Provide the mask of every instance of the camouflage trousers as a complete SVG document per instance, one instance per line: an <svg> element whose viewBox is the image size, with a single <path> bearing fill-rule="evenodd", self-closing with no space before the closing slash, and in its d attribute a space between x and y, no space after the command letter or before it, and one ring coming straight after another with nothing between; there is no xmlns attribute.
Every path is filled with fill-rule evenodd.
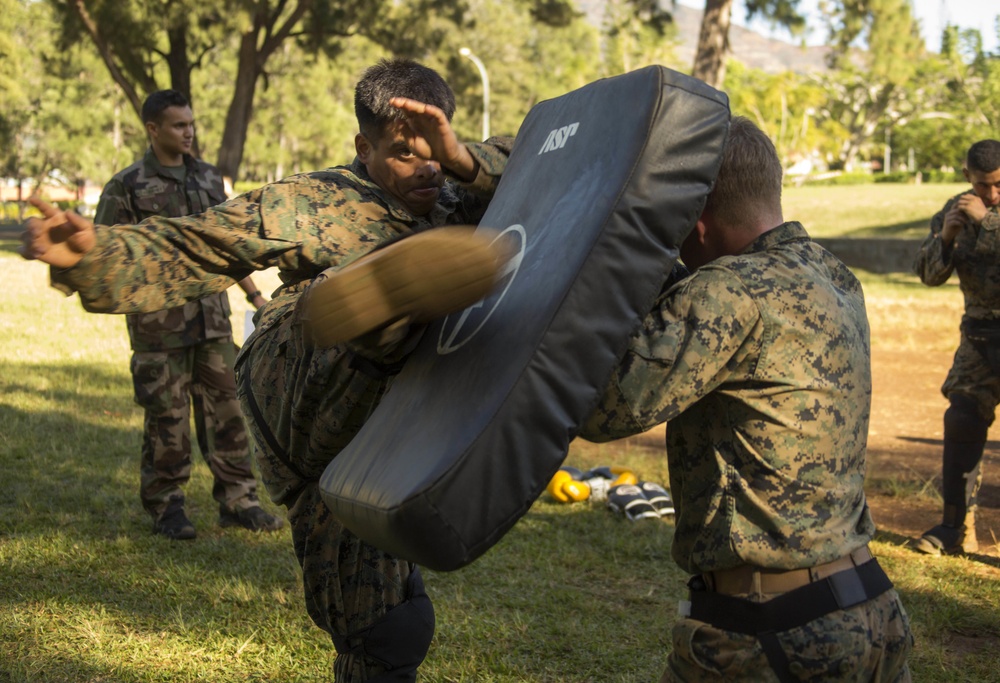
<svg viewBox="0 0 1000 683"><path fill-rule="evenodd" d="M948 398L955 394L963 394L975 400L981 417L991 425L995 418L995 410L1000 401L1000 372L991 367L989 362L963 332L950 369L941 389L943 395Z"/></svg>
<svg viewBox="0 0 1000 683"><path fill-rule="evenodd" d="M192 410L200 450L214 477L213 498L230 510L257 505L256 482L252 471L245 425L236 395L234 370L235 348L231 338L211 340L185 348L161 352L135 352L131 361L135 402L145 411L140 478L140 495L144 508L157 519L171 502L184 502L182 487L189 479L192 466L190 428Z"/></svg>
<svg viewBox="0 0 1000 683"><path fill-rule="evenodd" d="M318 481L329 463L353 439L387 388L390 379L357 369L353 357L342 349L314 350L303 344L300 325L285 322L245 346L238 363L239 394L245 412L262 481L274 502L287 507L296 555L302 570L306 608L313 621L336 641L346 642L382 620L389 611L407 601L407 584L413 564L390 555L356 537L337 520L322 500ZM354 683L371 679L386 669L381 661L339 649L333 672L338 683Z"/></svg>
<svg viewBox="0 0 1000 683"><path fill-rule="evenodd" d="M1000 402L1000 373L983 354L984 349L971 342L963 330L958 348L955 354L952 366L941 388L942 394L949 399L957 394L966 396L974 400L980 417L988 424L994 423L996 407ZM982 459L968 475L966 495L968 520L967 525L974 530L974 520L977 510L978 494L982 486L983 474Z"/></svg>
<svg viewBox="0 0 1000 683"><path fill-rule="evenodd" d="M908 618L895 591L891 589L877 597L845 610L835 611L801 626L776 634L789 663L789 669L795 680L820 682L869 681L906 683L911 680L906 658L913 645ZM672 635L673 649L668 658L668 666L659 683L751 681L766 682L778 681L758 639L751 635L725 631L694 619L682 618L675 624Z"/></svg>

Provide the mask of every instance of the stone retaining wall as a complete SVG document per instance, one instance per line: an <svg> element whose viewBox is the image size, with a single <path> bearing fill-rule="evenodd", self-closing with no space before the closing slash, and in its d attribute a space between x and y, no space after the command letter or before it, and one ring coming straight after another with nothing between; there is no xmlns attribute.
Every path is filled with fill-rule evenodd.
<svg viewBox="0 0 1000 683"><path fill-rule="evenodd" d="M875 273L910 273L915 256L923 239L882 238L815 238L815 240L837 256L849 266Z"/></svg>

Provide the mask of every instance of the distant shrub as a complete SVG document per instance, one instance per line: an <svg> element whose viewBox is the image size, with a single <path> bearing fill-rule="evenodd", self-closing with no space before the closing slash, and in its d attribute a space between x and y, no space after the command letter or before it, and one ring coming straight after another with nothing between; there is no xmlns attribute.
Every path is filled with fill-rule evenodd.
<svg viewBox="0 0 1000 683"><path fill-rule="evenodd" d="M923 182L936 183L961 183L966 181L961 171L944 171L936 169L923 170Z"/></svg>
<svg viewBox="0 0 1000 683"><path fill-rule="evenodd" d="M785 184L799 186L805 185L814 186L855 185L878 183L892 183L905 184L926 183L958 183L965 182L961 172L945 171L934 169L927 169L915 172L907 171L895 171L887 173L849 172L850 173L831 172L807 176L785 177Z"/></svg>
<svg viewBox="0 0 1000 683"><path fill-rule="evenodd" d="M874 182L879 183L915 183L916 174L908 171L895 171L893 172L876 174L873 177Z"/></svg>
<svg viewBox="0 0 1000 683"><path fill-rule="evenodd" d="M914 172L906 171L897 171L889 173L877 174L873 177L875 182L895 183L947 183L964 182L964 178L960 172L948 171L943 171L935 169L926 169Z"/></svg>
<svg viewBox="0 0 1000 683"><path fill-rule="evenodd" d="M854 172L850 173L832 172L808 176L786 177L786 184L799 186L804 185L815 186L868 184L873 182L873 178L872 174L865 172Z"/></svg>

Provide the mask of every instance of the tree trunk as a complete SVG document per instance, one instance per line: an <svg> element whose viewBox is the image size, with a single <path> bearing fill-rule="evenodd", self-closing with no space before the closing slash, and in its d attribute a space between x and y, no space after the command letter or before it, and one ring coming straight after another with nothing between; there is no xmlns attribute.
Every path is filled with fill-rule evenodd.
<svg viewBox="0 0 1000 683"><path fill-rule="evenodd" d="M257 32L251 31L244 34L241 39L236 80L232 99L226 116L225 125L217 165L223 175L235 183L241 162L249 124L251 117L257 80L261 70L258 64L257 41Z"/></svg>
<svg viewBox="0 0 1000 683"><path fill-rule="evenodd" d="M180 24L167 29L169 51L166 56L170 77L171 87L185 95L194 108L194 102L191 91L191 72L192 68L187 53L187 37L188 27L185 21Z"/></svg>
<svg viewBox="0 0 1000 683"><path fill-rule="evenodd" d="M693 76L716 88L721 88L725 76L726 60L729 54L729 33L733 0L707 0L700 30L699 39L692 71Z"/></svg>
<svg viewBox="0 0 1000 683"><path fill-rule="evenodd" d="M191 75L192 67L188 55L187 43L188 29L187 21L183 20L177 25L168 28L167 32L169 48L166 58L170 75L171 88L180 92L186 97L193 111L198 113L191 88ZM201 157L199 140L196 133L190 153L196 158Z"/></svg>
<svg viewBox="0 0 1000 683"><path fill-rule="evenodd" d="M119 86L138 117L141 119L141 110L142 102L134 86L119 67L114 58L111 46L101 37L97 27L86 8L82 0L73 0L72 5L99 53L113 79Z"/></svg>
<svg viewBox="0 0 1000 683"><path fill-rule="evenodd" d="M280 9L271 14L268 1L256 5L252 27L241 36L237 74L233 97L226 118L217 165L223 176L229 178L234 184L237 180L253 106L257 80L270 56L285 40L312 4L313 0L298 0L281 25L277 25L281 15ZM280 8L285 5L283 1L278 3Z"/></svg>

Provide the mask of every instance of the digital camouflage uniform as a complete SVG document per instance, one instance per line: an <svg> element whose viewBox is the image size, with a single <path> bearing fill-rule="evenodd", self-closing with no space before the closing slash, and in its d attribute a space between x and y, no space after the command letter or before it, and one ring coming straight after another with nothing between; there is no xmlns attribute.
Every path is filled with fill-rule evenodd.
<svg viewBox="0 0 1000 683"><path fill-rule="evenodd" d="M140 495L144 507L156 520L170 504L184 504L183 485L189 480L191 468L190 417L193 408L198 444L214 476L213 496L227 510L257 505L256 483L252 472L247 437L235 389L234 366L235 358L228 295L223 291L182 305L150 313L129 314L125 316L133 353L131 364L135 402L145 410L142 452ZM150 147L142 159L115 175L104 187L94 221L104 225L135 224L151 216L178 217L195 214L226 200L222 176L214 166L184 154L183 181L160 163Z"/></svg>
<svg viewBox="0 0 1000 683"><path fill-rule="evenodd" d="M863 490L871 389L869 331L861 286L846 266L811 240L799 223L786 223L757 238L742 254L715 259L664 293L633 339L599 407L587 421L580 435L596 441L629 436L666 421L668 469L677 518L672 553L680 567L695 575L742 566L788 570L825 564L865 546L875 533ZM814 680L907 680L906 655L912 644L907 617L893 589L878 597L776 635L794 676L818 675ZM664 681L776 680L756 638L723 630L690 618L681 618L674 628L673 647ZM742 596L760 602L772 596L750 594Z"/></svg>
<svg viewBox="0 0 1000 683"><path fill-rule="evenodd" d="M97 245L75 268L53 273L53 282L69 291L78 291L86 310L102 312L153 310L223 290L232 279L241 279L256 269L278 266L283 284L256 316L256 328L236 360L240 395L254 441L262 479L274 501L287 507L296 554L302 567L307 609L316 624L331 634L339 654L334 667L337 681L362 681L398 663L359 655L369 628L394 619L416 634L433 632L426 615L405 609L420 577L415 568L359 540L334 519L320 497L318 480L328 464L360 429L388 387L400 361L422 331L418 329L389 341L374 334L350 344L314 349L304 337L299 302L308 289L328 269L339 269L380 246L415 232L443 225L476 223L480 219L504 169L512 140L492 139L486 143L467 145L480 168L472 184L447 183L429 215L416 218L373 182L358 159L348 166L293 176L242 195L193 219L156 219L126 230L97 229ZM400 645L392 657L423 657L418 644ZM180 239L186 246L182 253L171 245Z"/></svg>
<svg viewBox="0 0 1000 683"><path fill-rule="evenodd" d="M960 331L960 341L950 370L940 391L952 403L945 415L942 489L946 507L955 506L956 510L946 509L945 522L952 526L962 523L962 509L968 513L971 540L975 546L974 521L976 498L982 480L981 461L989 426L994 422L996 405L1000 404L1000 260L1000 214L997 207L991 207L979 226L968 219L950 247L946 248L940 237L946 215L965 192L951 198L932 219L930 233L921 246L914 261L914 271L925 285L940 286L956 272L965 305Z"/></svg>

